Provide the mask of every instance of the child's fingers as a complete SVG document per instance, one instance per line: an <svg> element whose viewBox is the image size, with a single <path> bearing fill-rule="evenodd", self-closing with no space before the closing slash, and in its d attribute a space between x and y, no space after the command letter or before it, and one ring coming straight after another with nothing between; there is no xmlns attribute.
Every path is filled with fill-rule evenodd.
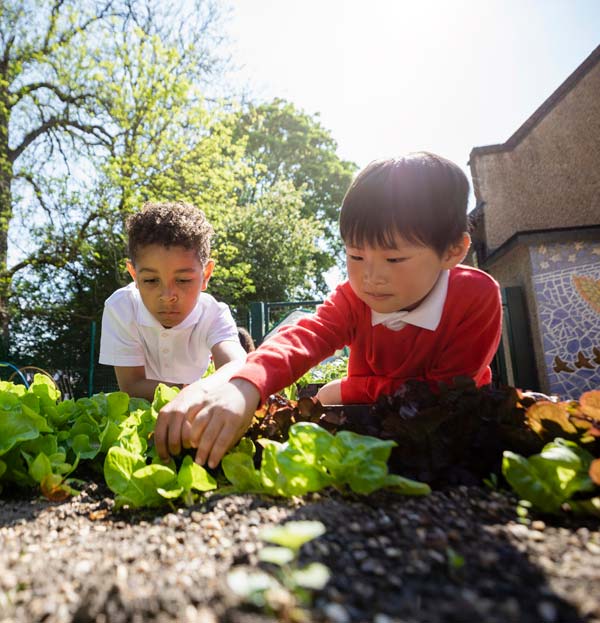
<svg viewBox="0 0 600 623"><path fill-rule="evenodd" d="M227 423L223 426L220 431L212 446L208 460L209 467L214 468L217 466L227 451L237 442L244 432L244 429L239 430L232 424Z"/></svg>
<svg viewBox="0 0 600 623"><path fill-rule="evenodd" d="M185 414L179 410L170 415L168 425L168 449L171 456L178 455L181 451L181 439L182 425L184 420Z"/></svg>
<svg viewBox="0 0 600 623"><path fill-rule="evenodd" d="M154 436L155 444L159 457L164 460L169 460L169 454L167 446L169 417L169 413L159 412L155 428Z"/></svg>
<svg viewBox="0 0 600 623"><path fill-rule="evenodd" d="M207 424L203 431L199 440L197 453L196 454L196 460L199 464L204 465L212 449L214 442L218 438L222 428L223 428L223 419L214 414L209 419ZM213 468L215 465L211 465Z"/></svg>
<svg viewBox="0 0 600 623"><path fill-rule="evenodd" d="M189 416L184 418L181 429L181 439L182 447L186 449L193 447L192 442L191 435L192 425Z"/></svg>

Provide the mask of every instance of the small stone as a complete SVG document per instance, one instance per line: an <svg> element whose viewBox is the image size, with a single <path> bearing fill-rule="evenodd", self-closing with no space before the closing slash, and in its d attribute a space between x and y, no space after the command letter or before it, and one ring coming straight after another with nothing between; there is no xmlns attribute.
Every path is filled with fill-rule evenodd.
<svg viewBox="0 0 600 623"><path fill-rule="evenodd" d="M513 523L508 525L507 529L512 535L520 539L528 538L530 532L527 526L520 524Z"/></svg>
<svg viewBox="0 0 600 623"><path fill-rule="evenodd" d="M540 520L536 520L531 523L531 529L538 531L544 531L546 527L546 523Z"/></svg>
<svg viewBox="0 0 600 623"><path fill-rule="evenodd" d="M348 613L345 608L341 605L336 603L329 603L324 607L324 612L326 619L332 623L350 623L350 617Z"/></svg>
<svg viewBox="0 0 600 623"><path fill-rule="evenodd" d="M544 623L554 623L557 619L557 611L556 607L552 602L548 601L542 601L538 603L537 608L539 614L543 622Z"/></svg>
<svg viewBox="0 0 600 623"><path fill-rule="evenodd" d="M430 559L435 562L442 565L446 564L446 557L440 552L436 550L427 550L427 553Z"/></svg>
<svg viewBox="0 0 600 623"><path fill-rule="evenodd" d="M174 513L168 513L163 519L163 523L168 526L173 528L178 526L180 521L179 517Z"/></svg>
<svg viewBox="0 0 600 623"><path fill-rule="evenodd" d="M372 559L369 559L362 563L360 567L361 571L379 576L385 575L386 571L382 564L377 561Z"/></svg>
<svg viewBox="0 0 600 623"><path fill-rule="evenodd" d="M483 567L489 568L494 566L498 563L499 557L497 553L493 551L481 551L479 554L479 560Z"/></svg>
<svg viewBox="0 0 600 623"><path fill-rule="evenodd" d="M590 542L586 543L586 549L591 553L595 555L600 555L600 546L590 541Z"/></svg>
<svg viewBox="0 0 600 623"><path fill-rule="evenodd" d="M519 603L517 599L513 597L508 597L502 605L502 611L508 621L514 621L519 620L520 614L520 608Z"/></svg>

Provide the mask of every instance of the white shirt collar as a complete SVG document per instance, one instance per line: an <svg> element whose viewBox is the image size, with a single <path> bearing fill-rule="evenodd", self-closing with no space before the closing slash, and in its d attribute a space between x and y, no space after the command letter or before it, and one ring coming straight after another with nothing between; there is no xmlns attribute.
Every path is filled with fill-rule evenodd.
<svg viewBox="0 0 600 623"><path fill-rule="evenodd" d="M139 293L139 289L136 286L134 281L128 286L133 292L137 309L136 314L136 322L141 326L155 327L164 329L160 322L151 314L144 304ZM185 329L197 322L202 314L202 306L200 300L200 295L193 310L177 325L168 329Z"/></svg>
<svg viewBox="0 0 600 623"><path fill-rule="evenodd" d="M395 331L399 330L407 324L411 324L432 331L436 329L440 322L448 288L449 274L449 270L443 270L433 288L427 296L418 307L410 311L400 311L388 313L381 313L371 310L372 320L372 326L381 324Z"/></svg>

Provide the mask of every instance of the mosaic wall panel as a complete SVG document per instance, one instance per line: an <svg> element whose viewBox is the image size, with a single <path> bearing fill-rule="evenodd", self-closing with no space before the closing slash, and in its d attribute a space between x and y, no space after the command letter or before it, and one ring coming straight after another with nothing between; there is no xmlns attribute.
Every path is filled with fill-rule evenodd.
<svg viewBox="0 0 600 623"><path fill-rule="evenodd" d="M578 398L581 393L593 389L600 389L600 242L582 241L576 242L544 244L530 247L533 275L533 284L538 308L539 322L550 391L564 399Z"/></svg>

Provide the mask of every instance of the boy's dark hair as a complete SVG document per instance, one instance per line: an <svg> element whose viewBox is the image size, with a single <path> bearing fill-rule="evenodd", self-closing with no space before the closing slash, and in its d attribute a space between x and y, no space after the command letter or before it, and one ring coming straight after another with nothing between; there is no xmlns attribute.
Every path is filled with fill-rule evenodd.
<svg viewBox="0 0 600 623"><path fill-rule="evenodd" d="M203 264L209 259L211 248L211 238L214 232L212 227L201 210L190 204L178 202L154 203L148 202L143 205L140 211L132 215L127 219L126 226L128 237L128 249L130 260L135 264L136 257L140 248L152 244L156 244L166 247L179 246L189 250L197 251L199 261Z"/></svg>
<svg viewBox="0 0 600 623"><path fill-rule="evenodd" d="M374 161L359 173L344 197L340 217L340 231L342 239L349 245L360 247L365 245L392 248L396 233L412 243L423 244L432 248L441 256L450 245L459 241L463 233L468 230L467 213L469 182L462 169L449 160L428 152L415 152L402 158Z"/></svg>

